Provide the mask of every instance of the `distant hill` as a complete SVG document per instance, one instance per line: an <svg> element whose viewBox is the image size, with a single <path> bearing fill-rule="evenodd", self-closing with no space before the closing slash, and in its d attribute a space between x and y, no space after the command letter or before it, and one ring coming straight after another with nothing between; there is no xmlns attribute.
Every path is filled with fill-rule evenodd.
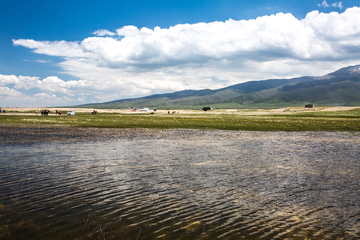
<svg viewBox="0 0 360 240"><path fill-rule="evenodd" d="M311 103L317 106L360 106L360 65L347 67L320 77L312 77L308 76L289 79L273 79L258 81L251 81L230 86L215 90L206 89L202 90L187 90L171 93L153 95L139 98L118 100L102 103L81 105L76 107L95 108L99 109L104 108L113 109L135 107L133 108L155 107L159 109L200 109L205 106L216 108L265 108L276 107L301 106Z"/></svg>

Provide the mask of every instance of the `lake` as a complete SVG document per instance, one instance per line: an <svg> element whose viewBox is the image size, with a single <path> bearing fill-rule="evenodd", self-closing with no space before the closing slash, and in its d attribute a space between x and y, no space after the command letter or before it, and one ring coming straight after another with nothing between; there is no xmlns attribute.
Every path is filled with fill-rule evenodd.
<svg viewBox="0 0 360 240"><path fill-rule="evenodd" d="M256 132L211 130L207 131L193 130L105 129L41 128L23 127L0 127L1 140L0 173L0 239L199 239L360 239L360 134L348 132Z"/></svg>

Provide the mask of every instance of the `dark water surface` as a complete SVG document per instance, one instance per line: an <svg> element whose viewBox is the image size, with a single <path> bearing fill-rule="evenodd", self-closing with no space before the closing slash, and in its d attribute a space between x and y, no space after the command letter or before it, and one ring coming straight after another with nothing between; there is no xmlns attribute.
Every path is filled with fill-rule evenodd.
<svg viewBox="0 0 360 240"><path fill-rule="evenodd" d="M360 239L360 136L356 134L335 132L253 132L178 130L84 130L46 129L2 129L0 164L0 239L199 239Z"/></svg>

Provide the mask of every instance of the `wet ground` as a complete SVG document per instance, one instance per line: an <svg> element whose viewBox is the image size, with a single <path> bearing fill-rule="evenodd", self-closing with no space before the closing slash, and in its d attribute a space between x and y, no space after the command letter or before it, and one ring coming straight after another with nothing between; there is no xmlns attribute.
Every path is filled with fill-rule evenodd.
<svg viewBox="0 0 360 240"><path fill-rule="evenodd" d="M360 137L357 133L337 132L265 132L129 129L81 129L61 127L4 126L0 127L0 239L220 239L360 239Z"/></svg>

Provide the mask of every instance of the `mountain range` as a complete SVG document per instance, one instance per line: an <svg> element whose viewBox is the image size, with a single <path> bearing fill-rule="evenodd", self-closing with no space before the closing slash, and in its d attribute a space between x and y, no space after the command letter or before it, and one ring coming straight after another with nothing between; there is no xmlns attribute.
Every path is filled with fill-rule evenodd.
<svg viewBox="0 0 360 240"><path fill-rule="evenodd" d="M130 99L123 99L102 103L81 105L76 107L114 109L154 107L161 109L200 109L206 106L213 108L275 108L295 106L303 106L306 104L314 104L317 106L360 106L360 65L356 65L343 68L336 71L320 77L313 77L307 76L288 79L273 79L258 81L251 81L234 85L219 89L213 90L208 89L200 90L187 90L171 93L151 95L145 97Z"/></svg>

